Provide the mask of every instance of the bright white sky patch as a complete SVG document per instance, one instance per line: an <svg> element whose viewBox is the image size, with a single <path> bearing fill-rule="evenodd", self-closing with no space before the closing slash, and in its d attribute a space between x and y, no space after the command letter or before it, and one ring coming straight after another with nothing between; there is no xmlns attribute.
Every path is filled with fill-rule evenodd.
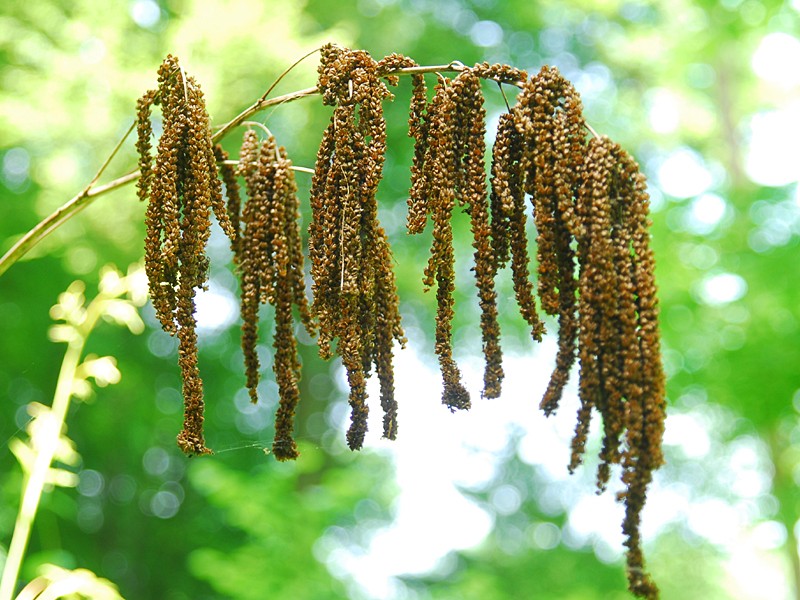
<svg viewBox="0 0 800 600"><path fill-rule="evenodd" d="M572 436L577 405L567 399L557 416L547 420L536 409L544 391L557 347L554 339L546 338L536 351L524 358L506 357L505 364L504 398L495 400L481 400L482 360L470 357L459 359L465 382L472 395L473 406L470 411L452 413L441 404L441 375L435 366L409 349L395 353L396 395L400 403L398 440L391 442L381 439L382 417L379 409L371 411L365 447L388 451L395 466L396 484L400 491L393 507L394 519L390 525L375 532L364 550L347 549L328 555L327 562L345 570L370 598L391 598L397 575L426 573L435 568L453 550L475 547L490 533L494 523L493 515L464 496L458 488L479 489L494 478L513 427L526 429L524 459L539 465L545 463L563 481L568 479L569 440ZM523 499L520 491L509 484L495 489L490 497L492 508L501 515L516 511ZM596 524L591 533L597 534L597 527L608 529L614 541L618 536L620 518ZM376 378L370 378L369 398L380 397ZM549 544L560 537L559 529L545 541ZM553 444L547 448L538 442L548 440Z"/></svg>
<svg viewBox="0 0 800 600"><path fill-rule="evenodd" d="M656 133L666 134L674 132L679 127L679 109L677 99L672 91L662 88L653 89L649 94L649 106L648 115L651 127Z"/></svg>
<svg viewBox="0 0 800 600"><path fill-rule="evenodd" d="M582 496L569 514L568 524L575 542L579 542L578 548L584 544L594 535L600 535L607 538L608 534L606 524L612 523L616 524L621 523L624 516L624 506L620 503L616 502L613 494L608 493L600 495L595 494ZM618 551L622 549L623 536L621 531L617 531L615 535Z"/></svg>
<svg viewBox="0 0 800 600"><path fill-rule="evenodd" d="M765 35L753 56L751 64L754 71L759 77L772 84L785 88L791 88L800 84L800 71L797 67L800 62L800 40L792 35L780 32L776 32Z"/></svg>
<svg viewBox="0 0 800 600"><path fill-rule="evenodd" d="M711 173L704 163L701 156L688 148L680 148L671 154L662 162L657 171L657 175L659 186L665 193L676 198L687 198L699 195L707 191L713 183L713 178Z"/></svg>
<svg viewBox="0 0 800 600"><path fill-rule="evenodd" d="M782 109L756 114L750 122L750 140L746 162L746 168L749 178L756 183L767 186L784 186L798 180L800 173L798 166L797 141L800 137L800 102L796 101Z"/></svg>
<svg viewBox="0 0 800 600"><path fill-rule="evenodd" d="M160 19L160 9L157 3L152 0L137 0L131 5L130 12L131 16L136 24L144 28L149 28L156 24Z"/></svg>
<svg viewBox="0 0 800 600"><path fill-rule="evenodd" d="M664 445L680 445L687 457L695 459L703 458L710 451L710 440L705 426L697 419L690 414L673 414L668 416L665 427Z"/></svg>
<svg viewBox="0 0 800 600"><path fill-rule="evenodd" d="M726 203L724 199L715 194L707 193L699 196L693 200L689 208L687 227L696 233L703 234L710 233L722 219L725 215L726 209Z"/></svg>
<svg viewBox="0 0 800 600"><path fill-rule="evenodd" d="M392 523L371 530L368 523L353 536L340 527L331 527L315 546L315 553L334 575L350 582L351 598L397 600L410 598L398 576L438 571L445 577L452 562L451 551L477 546L490 533L497 515L514 513L526 498L513 481L490 491L488 506L480 506L461 493L458 488L483 490L512 450L506 446L512 429L522 433L516 454L546 478L548 484L537 492L536 500L544 514L567 515L567 524L563 529L550 522L531 523L524 535L533 546L549 550L562 542L571 548L591 545L600 560L616 561L624 551L620 526L625 506L615 501L614 488L599 496L591 492L595 470L587 465L570 477L566 468L577 406L575 382L570 382L557 415L546 420L536 407L548 380L557 345L550 335L527 356L508 356L505 362L504 398L489 401L478 398L482 375L482 360L472 357L458 359L467 385L473 395L473 409L452 414L440 404L441 378L435 363L409 349L395 353L396 394L400 405L399 435L395 443L381 439L382 415L377 405L371 412L365 448L384 453L394 464L396 485L399 491L392 508ZM643 521L643 538L649 539L670 523L681 521L695 533L730 550L740 543L754 519L741 506L723 499L705 496L695 499L691 485L677 482L665 486L657 480L650 493ZM676 413L667 419L665 444L680 448L689 460L713 460L718 445L710 422L692 413ZM727 471L746 482L748 499L767 490L762 481L753 479L760 466L759 455L744 443L731 457ZM707 279L710 297L730 301L746 292L745 280L727 272ZM757 530L760 545L767 548L779 538L774 529ZM748 575L763 567L763 556L750 556L758 565L741 569ZM341 428L347 428L350 413L342 401ZM370 399L379 398L376 377L369 382ZM747 600L773 600L779 596L754 595Z"/></svg>
<svg viewBox="0 0 800 600"><path fill-rule="evenodd" d="M782 523L775 521L765 521L753 528L752 535L755 546L765 550L774 550L779 548L786 542L788 535L785 527Z"/></svg>
<svg viewBox="0 0 800 600"><path fill-rule="evenodd" d="M735 508L721 499L710 498L695 503L688 515L688 525L695 533L705 538L714 544L731 545L741 528L741 517Z"/></svg>
<svg viewBox="0 0 800 600"><path fill-rule="evenodd" d="M785 568L779 555L773 554L767 562L759 555L757 546L743 538L739 543L732 545L732 556L726 565L727 577L726 586L731 596L745 600L791 600L790 586L784 576Z"/></svg>
<svg viewBox="0 0 800 600"><path fill-rule="evenodd" d="M199 290L195 299L197 324L199 330L216 330L228 327L234 323L238 315L239 305L232 293L223 287L216 284L212 281L209 285L208 291Z"/></svg>
<svg viewBox="0 0 800 600"><path fill-rule="evenodd" d="M701 299L705 304L713 306L723 305L741 299L747 291L747 283L741 276L730 273L719 273L721 274L712 275L702 280L699 287L699 292Z"/></svg>

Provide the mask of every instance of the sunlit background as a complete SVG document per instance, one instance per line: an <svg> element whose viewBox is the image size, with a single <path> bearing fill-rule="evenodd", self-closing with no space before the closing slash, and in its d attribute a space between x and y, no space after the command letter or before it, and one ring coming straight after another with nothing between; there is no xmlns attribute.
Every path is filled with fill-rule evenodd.
<svg viewBox="0 0 800 600"><path fill-rule="evenodd" d="M297 58L328 41L366 49L376 58L398 51L424 64L503 62L535 72L544 64L557 65L581 93L588 122L632 152L649 178L669 407L665 439L667 465L657 473L643 517L646 561L666 599L796 600L800 598L800 284L798 280L800 225L800 2L773 0L584 1L416 0L241 0L4 1L0 7L0 252L84 187L132 121L136 98L155 85L157 66L170 51L202 85L214 124L225 122L251 103ZM211 239L212 281L198 299L202 373L206 384L207 438L215 456L188 460L174 446L182 415L176 341L161 331L150 306L142 310L148 330L141 337L101 326L89 342L89 352L116 356L123 380L73 408L67 423L82 459L77 489L59 488L44 498L22 574L29 581L42 563L86 568L114 582L126 598L585 599L626 598L618 486L595 495L597 436L590 441L586 464L571 476L566 472L578 401L573 381L557 416L546 419L537 408L555 358L555 339L533 346L516 312L509 275L499 287L506 376L502 399L480 400L480 333L467 239L457 250L456 358L472 387L474 408L454 415L440 404L441 384L433 351L433 296L423 293L421 280L430 238L411 238L403 231L412 147L406 134L409 87L404 80L386 111L390 149L379 194L382 220L394 249L408 348L395 354L400 435L395 443L380 439L380 410L376 404L364 451L352 455L343 441L349 418L346 382L339 363L322 363L311 339L301 338L304 370L297 436L302 454L297 463L281 464L270 455L277 387L267 369L255 407L244 389L236 281L224 236L216 230ZM98 199L0 278L0 563L13 529L23 475L7 446L28 421L28 403L49 403L64 348L47 341L48 308L76 277L91 291L103 264L124 266L142 260L143 210L131 186ZM260 114L297 165L311 166L331 110L313 97ZM315 84L314 56L287 75L275 94ZM117 155L104 181L136 168L132 141ZM261 364L271 364L270 311L263 312ZM485 87L491 124L506 107L495 87ZM305 223L310 176L298 173ZM234 154L241 140L235 132L225 143Z"/></svg>

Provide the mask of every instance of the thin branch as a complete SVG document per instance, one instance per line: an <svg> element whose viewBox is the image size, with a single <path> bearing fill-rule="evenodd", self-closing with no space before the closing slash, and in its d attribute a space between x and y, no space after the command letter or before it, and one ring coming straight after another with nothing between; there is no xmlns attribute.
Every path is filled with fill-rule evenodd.
<svg viewBox="0 0 800 600"><path fill-rule="evenodd" d="M40 222L20 239L0 260L0 276L35 245L67 220L87 206L97 197L132 182L136 181L141 173L137 170L104 185L91 189L87 188L60 207L50 215Z"/></svg>
<svg viewBox="0 0 800 600"><path fill-rule="evenodd" d="M589 132L598 140L602 137L586 122L584 122L584 125Z"/></svg>
<svg viewBox="0 0 800 600"><path fill-rule="evenodd" d="M290 72L304 60L315 53L321 50L321 47L318 47L308 53L297 60L290 66L279 75L278 77L262 96L259 100L264 101L285 76Z"/></svg>
<svg viewBox="0 0 800 600"><path fill-rule="evenodd" d="M506 95L501 82L497 82L498 87L500 92L502 96L508 111L510 112L511 108L509 104L508 99Z"/></svg>
<svg viewBox="0 0 800 600"><path fill-rule="evenodd" d="M315 173L314 169L293 165L288 168L297 172L301 172L311 174ZM239 161L233 160L226 160L221 162L217 164L220 164L232 166L237 166L240 164Z"/></svg>
<svg viewBox="0 0 800 600"><path fill-rule="evenodd" d="M133 121L130 126L105 161L98 170L93 178L83 191L88 193L88 192L97 182L126 140L136 126L136 121Z"/></svg>
<svg viewBox="0 0 800 600"><path fill-rule="evenodd" d="M318 92L316 87L285 95L274 98L270 101L266 99L273 90L285 76L304 60L322 49L318 47L297 60L283 72L278 77L255 103L231 121L222 126L212 138L215 143L224 137L229 130L240 124L250 116L261 109L274 104L279 104L297 99L294 95L302 93L301 98ZM310 92L306 94L302 92Z"/></svg>
<svg viewBox="0 0 800 600"><path fill-rule="evenodd" d="M270 99L259 99L229 122L223 125L212 137L212 142L217 142L226 136L229 131L239 125L253 115L267 107L274 105L292 101L319 94L317 86L296 91L282 96L278 96Z"/></svg>
<svg viewBox="0 0 800 600"><path fill-rule="evenodd" d="M15 243L0 259L0 276L40 241L70 218L93 202L95 198L137 180L141 174L137 169L102 186L92 187L122 144L120 143L106 161L90 184L81 192L40 222ZM259 102L260 107L252 111L254 105L245 111L212 136L212 141L216 142L222 139L228 132L250 116L263 108L273 105L291 101L317 94L317 88L307 88L292 93Z"/></svg>
<svg viewBox="0 0 800 600"><path fill-rule="evenodd" d="M139 170L97 188L92 189L134 128L136 123L134 121L106 159L90 182L82 192L60 207L53 213L39 223L19 240L12 247L0 260L0 276L37 243L58 227L65 221L88 205L93 197L97 196L135 180L139 177Z"/></svg>
<svg viewBox="0 0 800 600"><path fill-rule="evenodd" d="M261 128L266 134L270 138L274 138L274 136L270 130L262 123L255 121L243 121L241 125L254 126Z"/></svg>

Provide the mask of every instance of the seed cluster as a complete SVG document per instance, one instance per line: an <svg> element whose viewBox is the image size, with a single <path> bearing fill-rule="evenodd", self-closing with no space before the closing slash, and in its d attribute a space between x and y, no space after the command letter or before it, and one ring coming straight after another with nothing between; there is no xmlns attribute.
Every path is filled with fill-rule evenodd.
<svg viewBox="0 0 800 600"><path fill-rule="evenodd" d="M386 235L378 220L376 194L382 171L386 146L386 129L381 102L392 95L379 76L384 67L365 52L347 50L328 44L322 50L318 86L325 104L335 107L318 152L311 190L312 220L309 229L309 253L313 286L312 312L319 322L319 345L321 357L331 357L333 340L337 340L336 350L345 367L350 388L351 425L346 435L350 449L361 448L367 426L366 379L374 363L380 382L382 407L384 411L384 437L394 439L397 429L392 361L394 340L405 343L400 317L391 253ZM391 56L386 62L398 63L398 57Z"/></svg>
<svg viewBox="0 0 800 600"><path fill-rule="evenodd" d="M573 87L555 68L544 67L537 75L527 82L519 96L517 104L511 111L517 131L528 151L522 153L520 167L524 179L523 188L532 198L534 220L537 231L538 290L542 308L548 315L557 315L559 324L558 349L555 368L540 407L549 415L556 410L575 358L577 331L575 261L572 247L575 231L573 195L578 171L583 160L585 129L580 99Z"/></svg>
<svg viewBox="0 0 800 600"><path fill-rule="evenodd" d="M238 264L241 233L240 215L242 210L239 183L237 179L237 168L232 164L228 164L229 155L218 143L214 148L214 154L219 166L220 174L224 185L227 202L227 213L231 228L231 250L233 254L234 263Z"/></svg>
<svg viewBox="0 0 800 600"><path fill-rule="evenodd" d="M220 223L229 235L233 236L233 229L224 208L211 139L209 120L201 90L193 78L185 76L175 57L168 56L158 70L158 90L147 91L138 103L138 144L142 177L139 184L139 198L149 198L146 217L145 264L154 308L163 328L179 338L179 365L182 373L185 410L183 429L178 437L178 445L189 454L209 453L205 445L202 426L204 406L202 385L197 364L197 344L195 310L195 290L205 285L208 275L208 261L205 250L209 235L210 213L213 209ZM154 166L150 153L150 109L153 104L161 105L163 134L160 139Z"/></svg>
<svg viewBox="0 0 800 600"><path fill-rule="evenodd" d="M517 303L534 339L540 341L545 329L538 313L530 279L525 200L529 196L537 235L537 292L543 312L558 319L558 350L555 367L540 406L547 415L555 413L577 356L580 360L580 407L569 470L581 463L593 407L601 414L605 431L597 487L604 489L613 464L622 464L626 515L622 528L627 538L629 588L640 597L655 598L658 590L644 571L639 532L640 515L652 473L664 461L660 450L664 418L664 381L659 352L653 257L649 248L646 187L634 161L607 137L587 140L580 98L572 85L555 68L545 67L531 79L504 66L482 64L462 71L452 82L442 77L420 120L412 99L411 131L422 132L417 141L409 199L408 232L423 232L429 216L433 224L433 244L423 283L437 286L436 349L443 375L444 403L452 408L469 408L470 401L452 357L451 322L453 315L454 265L452 211L459 205L470 215L485 359L484 397L498 397L502 378L494 278L510 260ZM483 159L484 115L479 77L522 86L514 107L500 117L492 154L489 222Z"/></svg>
<svg viewBox="0 0 800 600"><path fill-rule="evenodd" d="M395 53L377 62L368 53L327 45L321 49L318 90L333 113L318 150L310 194L309 257L313 302L306 298L297 188L286 152L269 133L263 142L254 130L245 131L237 168L222 148L212 146L201 92L170 55L159 70L159 89L147 92L138 102L139 197L147 201L146 264L154 307L165 331L178 335L186 417L178 444L188 453L204 453L202 388L197 367L194 293L207 282L208 262L205 253L211 209L230 238L241 285L242 344L249 397L256 402L261 367L257 352L260 304L274 306L274 370L280 397L272 452L282 461L299 455L291 431L299 395L300 365L293 313L297 313L310 336L317 332L320 356L339 355L348 376L352 414L346 441L352 450L362 448L368 416L366 381L374 367L379 377L384 436L393 440L397 433L397 403L394 396L393 344L404 343L390 242L378 219L377 193L386 152L386 128L382 107L401 70L411 71L412 87L408 134L414 141L407 223L409 234L422 233L430 222L433 242L422 279L427 289L436 288L435 347L443 379L443 403L452 410L470 408L471 401L453 356L455 265L453 215L459 208L469 216L485 369L482 397L498 398L504 378L495 282L501 270L510 265L517 306L535 341L542 341L546 319L558 321L558 353L540 408L548 415L556 411L576 358L579 363L579 408L569 469L574 471L582 462L593 410L602 416L603 439L596 485L604 490L614 464L621 468L629 587L639 597L656 599L659 592L644 568L639 527L652 472L661 465L665 410L653 255L649 245L646 183L633 159L608 137L588 136L578 93L556 68L545 67L530 79L524 71L500 64L450 65L458 74L451 79L439 75L430 100L424 75L413 60ZM512 107L500 115L487 178L483 80L521 88ZM153 163L151 106L161 105L164 131ZM532 280L527 221L529 209L535 226L536 270ZM243 180L248 200L241 206L239 178Z"/></svg>
<svg viewBox="0 0 800 600"><path fill-rule="evenodd" d="M579 341L581 406L570 468L576 467L584 450L591 409L595 408L602 414L604 434L597 486L602 489L608 482L611 464L621 464L626 488L619 496L627 504L623 530L627 537L629 581L632 591L644 597L655 597L657 589L644 570L639 531L640 517L652 472L664 463L661 448L665 417L664 382L657 325L658 313L654 276L654 258L649 246L648 200L644 180L632 158L614 142L604 137L589 141L576 200L576 214L579 225L578 254L580 266L580 334Z"/></svg>
<svg viewBox="0 0 800 600"><path fill-rule="evenodd" d="M311 335L314 331L305 291L302 248L299 224L299 201L293 173L284 148L278 148L272 136L259 145L257 133L250 130L245 133L240 155L238 172L245 180L248 199L241 216L243 231L237 242L237 259L241 280L242 342L249 394L253 403L258 401L259 361L256 348L258 337L259 305L268 302L275 307L274 357L273 368L278 386L280 401L276 417L273 452L278 460L294 459L299 455L292 435L295 409L299 400L300 365L293 325L293 306L297 307L304 325Z"/></svg>
<svg viewBox="0 0 800 600"><path fill-rule="evenodd" d="M429 288L436 284L437 290L436 349L443 377L443 403L452 410L470 408L469 395L461 380L461 373L452 357L452 327L455 281L453 235L451 216L457 203L469 214L473 239L476 283L480 302L483 350L486 361L483 395L488 398L498 398L503 375L494 281L498 268L498 261L492 247L485 161L485 113L479 75L471 69L465 69L453 80L442 78L436 87L432 100L427 104L421 128L423 136L417 140L409 202L408 231L413 234L423 231L429 215L433 225L433 239L430 258L424 273L424 283ZM488 72L490 65L478 65L480 69ZM418 108L412 104L412 122Z"/></svg>

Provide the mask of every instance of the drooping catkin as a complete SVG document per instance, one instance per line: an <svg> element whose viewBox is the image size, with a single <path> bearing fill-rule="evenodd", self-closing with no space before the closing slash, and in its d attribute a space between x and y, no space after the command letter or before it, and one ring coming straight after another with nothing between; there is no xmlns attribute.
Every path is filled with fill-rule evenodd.
<svg viewBox="0 0 800 600"><path fill-rule="evenodd" d="M136 121L137 135L136 149L138 156L138 164L140 176L137 182L137 194L139 199L144 201L148 199L153 176L152 157L151 151L152 147L151 139L153 135L151 119L151 110L153 105L157 103L158 97L158 90L150 90L137 100L137 117Z"/></svg>
<svg viewBox="0 0 800 600"><path fill-rule="evenodd" d="M471 404L468 392L461 381L461 373L452 356L452 327L455 281L453 238L451 217L455 204L455 182L457 175L457 163L455 147L455 104L448 88L451 82L443 77L435 88L433 97L427 108L425 117L428 141L420 170L412 173L411 208L417 215L418 221L423 228L425 221L419 215L430 215L433 227L431 254L424 271L424 283L428 289L437 283L437 304L435 339L435 352L438 357L443 379L443 391L442 402L452 410L469 408ZM410 215L409 224L409 234L423 231L413 227L413 222Z"/></svg>
<svg viewBox="0 0 800 600"><path fill-rule="evenodd" d="M275 307L275 320L273 369L278 386L279 402L276 418L273 452L278 460L294 459L299 455L293 435L295 409L299 400L300 365L294 328L293 305L297 308L304 326L313 334L313 326L305 294L303 258L299 227L299 203L296 183L285 150L277 147L272 136L259 145L257 133L249 129L245 133L240 153L239 172L245 180L248 199L241 217L243 232L239 245L239 268L242 292L241 312L242 320L242 343L249 394L253 403L258 401L257 387L260 377L260 366L257 352L259 304L269 303Z"/></svg>
<svg viewBox="0 0 800 600"><path fill-rule="evenodd" d="M139 187L140 198L150 197L146 213L145 267L149 279L151 296L156 313L165 331L179 338L179 364L183 378L184 426L178 437L178 444L184 452L191 454L208 454L203 435L203 418L204 406L202 385L197 364L197 344L195 310L196 289L204 286L208 275L208 260L204 252L209 234L211 209L222 206L221 187L217 174L208 118L202 93L194 79L185 75L174 56L168 56L159 69L158 89L146 93L138 104L138 122L140 166L146 177ZM149 149L149 107L156 103L161 105L163 133L159 141L154 167L150 168ZM229 235L233 232L226 215L218 215L220 223Z"/></svg>
<svg viewBox="0 0 800 600"><path fill-rule="evenodd" d="M575 261L572 245L575 231L574 194L577 174L583 158L585 130L580 98L571 84L561 76L556 68L545 67L525 85L512 112L519 133L525 136L527 150L522 155L522 168L525 173L525 191L531 196L534 208L534 219L537 231L538 291L542 308L547 314L559 316L559 346L555 367L540 407L550 415L557 407L574 361L577 334Z"/></svg>
<svg viewBox="0 0 800 600"><path fill-rule="evenodd" d="M219 166L220 174L225 187L226 203L226 211L230 225L231 250L233 253L234 264L238 262L239 246L241 236L240 223L241 208L240 187L237 178L237 168L232 164L228 164L229 155L219 143L214 146L214 154Z"/></svg>
<svg viewBox="0 0 800 600"><path fill-rule="evenodd" d="M465 69L452 81L443 78L436 87L434 96L426 109L424 134L428 137L420 160L415 157L409 203L408 233L419 233L423 229L429 213L433 224L433 243L423 282L430 288L435 280L437 288L436 350L443 377L443 403L452 409L470 408L469 394L461 381L461 374L452 357L452 331L454 279L455 275L451 217L457 201L470 216L474 253L474 268L481 312L481 334L485 364L483 397L498 398L503 375L502 358L494 282L499 262L492 243L484 156L485 150L485 113L480 78L469 69ZM486 71L491 67L485 64L477 66Z"/></svg>
<svg viewBox="0 0 800 600"><path fill-rule="evenodd" d="M337 338L336 350L346 370L350 389L351 425L346 436L351 449L361 448L367 426L366 379L374 363L378 371L381 388L381 403L385 413L383 435L392 439L397 432L392 361L392 345L395 340L404 343L390 249L385 232L378 222L376 194L382 171L386 146L386 130L381 102L392 95L380 78L382 68L366 52L346 50L333 45L323 46L318 83L324 103L336 107L318 152L311 193L312 221L309 227L309 254L312 266L313 296L312 313L318 318L320 354L325 357L331 355L331 343Z"/></svg>
<svg viewBox="0 0 800 600"><path fill-rule="evenodd" d="M274 159L275 147L274 140L265 141L263 145L259 143L258 136L253 130L245 132L239 160L239 173L245 180L247 199L241 217L243 231L238 257L241 285L242 345L245 365L246 384L252 403L258 402L257 388L260 378L260 362L257 354L259 311L260 304L274 294L275 277L274 264L270 259L270 249L268 240L270 221L269 205L274 179Z"/></svg>
<svg viewBox="0 0 800 600"><path fill-rule="evenodd" d="M480 78L470 70L465 70L454 79L450 92L457 100L458 121L456 151L463 156L456 156L464 173L462 187L458 192L460 199L470 217L474 254L474 269L481 313L481 322L482 345L485 363L483 396L487 398L499 398L503 376L502 357L494 281L498 268L498 262L492 250L485 159L485 113Z"/></svg>
<svg viewBox="0 0 800 600"><path fill-rule="evenodd" d="M633 256L632 274L638 343L626 349L623 366L623 376L628 384L630 410L626 411L626 449L623 456L623 481L627 487L623 495L627 510L622 531L629 537L626 541L629 586L633 592L647 598L657 598L658 590L651 578L644 570L639 528L648 486L652 479L652 473L663 464L662 442L666 415L664 374L660 354L660 337L658 329L658 303L656 295L654 256L649 244L649 201L645 181L633 159L617 145L618 167L618 184L624 209L621 218L630 230L631 244L627 256Z"/></svg>
<svg viewBox="0 0 800 600"><path fill-rule="evenodd" d="M525 149L524 138L517 130L514 118L509 112L500 116L492 153L491 182L491 232L492 248L499 268L505 265L510 257L512 262L513 282L516 300L521 314L530 327L533 339L541 342L545 329L537 313L529 269L528 241L526 231L526 204L521 163Z"/></svg>
<svg viewBox="0 0 800 600"><path fill-rule="evenodd" d="M643 179L634 161L615 142L603 137L589 141L577 195L576 214L578 224L579 296L580 330L579 340L580 374L579 392L581 403L572 450L571 471L579 464L584 451L592 408L596 408L603 418L603 442L597 485L601 490L608 481L612 464L622 464L625 489L620 495L625 504L623 531L626 537L628 584L634 593L645 598L656 598L659 592L644 568L639 527L646 494L654 470L662 464L661 442L665 415L664 382L657 325L658 311L655 293L653 254L649 247L647 212L649 202Z"/></svg>

